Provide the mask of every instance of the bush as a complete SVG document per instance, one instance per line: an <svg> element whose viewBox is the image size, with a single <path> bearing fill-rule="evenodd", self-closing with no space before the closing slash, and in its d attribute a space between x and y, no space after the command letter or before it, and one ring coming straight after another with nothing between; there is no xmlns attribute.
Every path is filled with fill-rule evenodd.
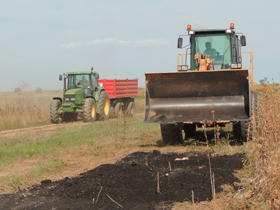
<svg viewBox="0 0 280 210"><path fill-rule="evenodd" d="M15 87L14 93L16 93L20 94L22 91L22 89L18 87L16 89Z"/></svg>
<svg viewBox="0 0 280 210"><path fill-rule="evenodd" d="M42 89L39 87L35 89L35 93L39 93L38 94L42 93Z"/></svg>

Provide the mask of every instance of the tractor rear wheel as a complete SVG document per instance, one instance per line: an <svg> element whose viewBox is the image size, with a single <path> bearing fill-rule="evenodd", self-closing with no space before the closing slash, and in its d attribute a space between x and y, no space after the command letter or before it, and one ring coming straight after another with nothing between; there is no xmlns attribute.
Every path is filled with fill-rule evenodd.
<svg viewBox="0 0 280 210"><path fill-rule="evenodd" d="M96 103L94 99L92 98L87 98L84 103L83 110L84 108L83 117L84 122L92 122L96 121L97 118L96 113Z"/></svg>
<svg viewBox="0 0 280 210"><path fill-rule="evenodd" d="M165 145L170 145L179 144L177 143L181 144L183 143L182 128L181 124L179 123L175 124L160 124L162 139Z"/></svg>
<svg viewBox="0 0 280 210"><path fill-rule="evenodd" d="M58 114L58 109L61 108L62 105L60 100L55 99L55 100L52 101L50 105L50 114L51 122L54 123L61 123L62 121L62 115L60 114Z"/></svg>
<svg viewBox="0 0 280 210"><path fill-rule="evenodd" d="M107 91L102 91L100 94L98 102L98 106L100 111L99 114L99 120L103 121L104 120L108 120L110 116L110 102L109 95Z"/></svg>
<svg viewBox="0 0 280 210"><path fill-rule="evenodd" d="M130 102L128 105L126 112L128 116L133 116L134 114L134 102Z"/></svg>
<svg viewBox="0 0 280 210"><path fill-rule="evenodd" d="M115 110L114 111L116 119L117 118L121 118L123 114L122 109L122 105L119 101L115 106Z"/></svg>

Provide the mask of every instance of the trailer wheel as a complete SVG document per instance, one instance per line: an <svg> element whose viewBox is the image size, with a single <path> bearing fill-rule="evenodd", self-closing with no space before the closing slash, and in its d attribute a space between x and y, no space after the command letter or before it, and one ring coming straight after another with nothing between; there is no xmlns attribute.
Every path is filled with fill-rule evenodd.
<svg viewBox="0 0 280 210"><path fill-rule="evenodd" d="M184 123L183 128L185 135L185 140L193 136L196 132L196 124L185 124Z"/></svg>
<svg viewBox="0 0 280 210"><path fill-rule="evenodd" d="M132 102L130 102L127 108L127 111L126 112L128 116L133 116L134 114L134 103Z"/></svg>
<svg viewBox="0 0 280 210"><path fill-rule="evenodd" d="M181 144L183 143L182 128L181 124L177 123L178 124L160 124L162 139L165 145L170 145L179 144L177 143Z"/></svg>
<svg viewBox="0 0 280 210"><path fill-rule="evenodd" d="M99 114L99 120L104 121L102 120L107 120L109 119L110 105L110 101L109 96L107 91L102 91L100 94L98 102L98 106L100 111Z"/></svg>
<svg viewBox="0 0 280 210"><path fill-rule="evenodd" d="M251 94L251 117L251 121L240 121L234 124L233 125L233 133L235 138L242 141L247 141L247 138L252 139L252 138L255 134L255 133L258 129L258 117L259 113L258 110L259 100L258 93L254 91L252 91Z"/></svg>
<svg viewBox="0 0 280 210"><path fill-rule="evenodd" d="M58 109L61 108L62 105L60 100L55 99L55 100L52 101L50 105L50 114L51 122L54 123L61 123L62 121L62 115L60 114L58 114Z"/></svg>
<svg viewBox="0 0 280 210"><path fill-rule="evenodd" d="M114 114L115 112L115 117L117 118L121 118L123 114L122 109L122 104L119 102L118 102L115 107Z"/></svg>
<svg viewBox="0 0 280 210"><path fill-rule="evenodd" d="M83 117L84 122L92 122L96 121L97 118L96 113L96 103L94 99L92 98L87 98L84 103L83 110L84 108Z"/></svg>
<svg viewBox="0 0 280 210"><path fill-rule="evenodd" d="M115 114L114 116L114 107L110 106L109 111L109 116L110 118L114 118Z"/></svg>

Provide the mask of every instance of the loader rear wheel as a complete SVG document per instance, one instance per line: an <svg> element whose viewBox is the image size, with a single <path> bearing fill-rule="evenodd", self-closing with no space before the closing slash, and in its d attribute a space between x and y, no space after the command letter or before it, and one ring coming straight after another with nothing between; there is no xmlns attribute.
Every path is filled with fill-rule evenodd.
<svg viewBox="0 0 280 210"><path fill-rule="evenodd" d="M170 145L179 144L177 143L181 144L183 143L182 128L181 124L177 123L178 124L160 124L162 139L165 145Z"/></svg>
<svg viewBox="0 0 280 210"><path fill-rule="evenodd" d="M122 109L122 104L119 102L118 102L115 107L114 114L115 112L115 117L117 118L121 118L123 114Z"/></svg>
<svg viewBox="0 0 280 210"><path fill-rule="evenodd" d="M185 140L193 136L196 132L196 125L194 124L185 124L184 123L183 128L185 135Z"/></svg>
<svg viewBox="0 0 280 210"><path fill-rule="evenodd" d="M128 116L133 116L134 114L134 103L132 102L130 102L127 108L126 112Z"/></svg>
<svg viewBox="0 0 280 210"><path fill-rule="evenodd" d="M254 91L252 91L251 94L251 112L251 121L240 121L234 124L233 125L233 133L235 138L242 141L247 141L247 138L252 139L252 138L255 134L255 133L258 129L258 117L259 113L258 110L259 100L258 93ZM249 127L250 125L250 129Z"/></svg>
<svg viewBox="0 0 280 210"><path fill-rule="evenodd" d="M109 96L107 91L102 91L100 94L98 102L98 106L100 110L99 115L99 120L104 121L104 120L108 120L110 116L110 101Z"/></svg>
<svg viewBox="0 0 280 210"><path fill-rule="evenodd" d="M87 98L85 102L84 103L83 110L84 108L83 117L84 122L92 122L96 121L97 118L96 113L96 103L94 99L92 98Z"/></svg>
<svg viewBox="0 0 280 210"><path fill-rule="evenodd" d="M56 100L56 99L52 101L50 105L50 114L51 122L54 123L61 123L62 121L62 115L60 114L58 114L58 109L61 108L62 105L60 100Z"/></svg>

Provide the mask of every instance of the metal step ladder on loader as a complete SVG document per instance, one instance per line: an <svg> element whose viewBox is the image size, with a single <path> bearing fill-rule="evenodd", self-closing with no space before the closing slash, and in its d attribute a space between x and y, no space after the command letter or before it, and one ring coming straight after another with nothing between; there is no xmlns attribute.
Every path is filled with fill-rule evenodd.
<svg viewBox="0 0 280 210"><path fill-rule="evenodd" d="M254 83L253 74L253 52L250 52L251 58L251 68L242 68L241 50L241 46L246 46L246 39L244 35L238 36L234 29L234 25L232 22L229 29L219 30L192 30L190 25L187 26L188 35L182 35L178 39L178 48L186 48L186 54L178 54L178 61L177 72L145 73L146 84L145 107L145 123L160 123L162 137L164 144L175 144L183 142L182 130L184 130L186 139L194 135L197 127L204 125L208 127L212 127L218 125L222 127L229 123L233 122L233 130L235 138L242 140L246 140L257 127L257 123L249 123L257 120L258 108L258 96L256 92L251 92L249 84ZM182 47L183 41L183 36L186 36L189 40L189 45ZM179 64L179 57L185 57L185 63ZM251 126L250 132L247 130Z"/></svg>

